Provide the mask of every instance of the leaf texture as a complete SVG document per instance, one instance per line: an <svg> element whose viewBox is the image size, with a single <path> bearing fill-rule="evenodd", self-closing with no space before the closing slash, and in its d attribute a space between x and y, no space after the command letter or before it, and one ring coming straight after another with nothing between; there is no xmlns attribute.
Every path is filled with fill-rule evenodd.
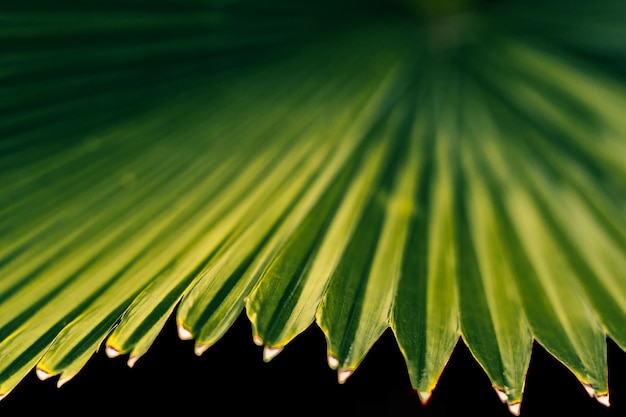
<svg viewBox="0 0 626 417"><path fill-rule="evenodd" d="M310 325L317 324L326 336L328 361L343 384L382 334L390 328L406 361L411 382L423 403L428 400L458 340L466 344L511 412L519 415L533 343L539 343L573 373L592 396L608 406L606 338L626 349L626 120L625 57L626 7L620 1L582 2L491 2L427 7L425 2L406 2L210 0L46 3L30 0L2 7L0 39L9 46L0 54L0 243L0 395L8 395L33 368L41 379L57 376L59 387L75 376L102 345L109 356L127 355L130 367L148 350L168 318L175 314L180 338L194 340L197 355L212 347L245 310L255 343L264 346L264 360L269 361Z"/></svg>

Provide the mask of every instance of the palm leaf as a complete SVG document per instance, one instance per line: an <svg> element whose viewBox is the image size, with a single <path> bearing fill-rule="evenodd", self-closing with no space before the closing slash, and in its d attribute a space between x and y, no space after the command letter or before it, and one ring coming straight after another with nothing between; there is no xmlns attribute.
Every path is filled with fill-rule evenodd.
<svg viewBox="0 0 626 417"><path fill-rule="evenodd" d="M326 336L328 364L345 383L384 332L390 328L405 359L412 386L426 403L459 340L463 341L512 413L518 414L534 342L562 362L600 403L608 405L606 338L625 350L626 288L626 165L625 6L619 1L521 2L326 2L163 0L152 2L29 2L2 6L2 51L0 143L0 271L0 395L8 395L34 368L41 379L57 376L59 387L76 375L102 345L109 356L127 355L130 367L147 352L169 318L174 314L180 338L194 340L197 355L212 347L244 311L267 362L315 322Z"/></svg>

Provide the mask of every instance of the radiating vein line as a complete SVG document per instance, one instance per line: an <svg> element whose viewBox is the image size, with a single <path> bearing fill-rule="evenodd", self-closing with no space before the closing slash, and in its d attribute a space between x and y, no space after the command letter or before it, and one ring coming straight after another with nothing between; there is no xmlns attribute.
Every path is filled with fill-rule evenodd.
<svg viewBox="0 0 626 417"><path fill-rule="evenodd" d="M313 258L306 262L306 269L294 277L284 276L281 281L271 282L274 275L272 265L263 274L260 281L248 298L246 305L248 315L252 323L255 334L260 341L273 348L282 347L313 322L317 306L338 263L345 247L357 224L365 204L371 196L373 186L376 182L389 145L383 142L377 142L364 151L361 164L327 229L322 242L314 250ZM369 100L358 120L344 136L344 141L355 146L366 138L372 125L378 122L379 116L385 109L398 86L394 76L398 73L394 71L387 73L384 80ZM295 297L288 296L287 304L281 300L284 290ZM308 258L308 253L302 253L298 259L298 264L302 264L303 257ZM275 315L279 302L281 316L277 317ZM297 280L295 286L288 282L293 279Z"/></svg>
<svg viewBox="0 0 626 417"><path fill-rule="evenodd" d="M573 277L575 273L560 246L547 231L551 228L546 224L540 208L535 203L527 184L521 182L519 177L510 172L517 163L518 159L512 158L504 159L505 152L500 149L494 140L485 140L484 145L488 150L485 154L492 169L499 174L493 178L501 178L502 184L507 184L504 204L518 238L536 276L519 282L525 305L525 311L534 336L544 347L567 365L583 383L591 385L599 396L605 395L607 391L605 361L606 349L603 332L581 288ZM564 332L566 337L557 337L558 332ZM525 291L533 291L531 296ZM527 285L533 285L532 290Z"/></svg>
<svg viewBox="0 0 626 417"><path fill-rule="evenodd" d="M449 139L443 130L434 131L435 121L431 94L427 77L423 82L418 83L416 113L410 139L415 158L419 157L419 171L416 175L416 184L414 192L414 211L405 250L402 273L395 298L390 324L407 363L410 379L422 402L428 401L458 339L458 306L455 276L454 248L452 230L450 226L449 185L445 172L448 162L446 144Z"/></svg>
<svg viewBox="0 0 626 417"><path fill-rule="evenodd" d="M476 255L478 278L477 289L468 294L475 305L483 301L486 312L483 316L474 319L472 324L464 328L464 337L491 379L503 401L507 401L512 414L519 414L525 378L530 359L532 338L520 301L516 281L516 274L511 257L512 249L507 244L507 227L499 221L502 216L497 205L492 204L499 193L497 185L490 181L491 176L485 176L486 170L480 161L485 154L490 154L491 148L482 144L492 139L494 134L490 115L484 111L488 106L475 104L480 102L480 94L473 90L471 84L464 84L467 93L464 113L468 120L462 152L465 182L464 189L466 215L470 220L467 231ZM483 336L473 335L474 344L467 333L475 330L480 327L483 331ZM489 343L489 338L485 330L488 326L492 327L494 343ZM485 321L491 322L481 325L477 324ZM464 278L471 279L472 275Z"/></svg>
<svg viewBox="0 0 626 417"><path fill-rule="evenodd" d="M316 313L316 321L326 335L329 364L339 368L339 381L343 382L356 368L372 345L389 325L389 317L393 300L400 275L402 256L405 242L401 237L412 210L411 192L415 188L411 182L415 180L412 169L404 169L401 155L407 152L402 145L408 105L402 100L387 118L387 126L378 140L395 143L382 169L381 182L367 206L323 297ZM393 137L401 138L396 141ZM395 186L390 183L397 182Z"/></svg>

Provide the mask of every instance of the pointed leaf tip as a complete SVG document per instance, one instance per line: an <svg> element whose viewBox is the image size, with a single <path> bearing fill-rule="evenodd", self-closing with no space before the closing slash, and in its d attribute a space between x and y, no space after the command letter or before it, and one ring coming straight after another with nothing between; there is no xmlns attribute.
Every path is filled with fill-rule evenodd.
<svg viewBox="0 0 626 417"><path fill-rule="evenodd" d="M344 369L338 371L338 381L340 384L344 384L349 377L353 374L353 370Z"/></svg>
<svg viewBox="0 0 626 417"><path fill-rule="evenodd" d="M263 339L259 336L258 335L254 335L253 337L253 341L255 345L259 346L263 346Z"/></svg>
<svg viewBox="0 0 626 417"><path fill-rule="evenodd" d="M335 356L329 355L327 357L327 361L329 366L332 370L336 370L338 368L339 364L338 360Z"/></svg>
<svg viewBox="0 0 626 417"><path fill-rule="evenodd" d="M60 388L68 382L74 377L72 376L68 376L64 377L61 377L57 382L57 388Z"/></svg>
<svg viewBox="0 0 626 417"><path fill-rule="evenodd" d="M421 403L425 405L430 399L432 395L432 392L430 391L421 391L423 392L418 392L418 396L421 402Z"/></svg>
<svg viewBox="0 0 626 417"><path fill-rule="evenodd" d="M54 375L52 374L47 372L40 368L36 368L35 371L37 377L42 381L44 381L52 377Z"/></svg>
<svg viewBox="0 0 626 417"><path fill-rule="evenodd" d="M283 349L283 347L278 347L272 348L274 347L265 346L263 352L263 360L264 362L268 362L270 361L280 353Z"/></svg>
<svg viewBox="0 0 626 417"><path fill-rule="evenodd" d="M509 412L513 415L515 416L519 416L521 411L521 404L520 402L516 402L508 405Z"/></svg>
<svg viewBox="0 0 626 417"><path fill-rule="evenodd" d="M585 390L590 397L594 397L595 392L594 391L593 387L590 384L586 383L582 383L582 385Z"/></svg>
<svg viewBox="0 0 626 417"><path fill-rule="evenodd" d="M506 403L508 398L507 394L506 393L503 389L496 387L494 387L494 389L499 399L502 403Z"/></svg>
<svg viewBox="0 0 626 417"><path fill-rule="evenodd" d="M177 328L179 338L182 340L189 340L193 339L193 336L190 330L186 328L183 324L179 324Z"/></svg>
<svg viewBox="0 0 626 417"><path fill-rule="evenodd" d="M131 368L133 367L139 358L139 356L137 356L131 355L128 360L127 362L127 366Z"/></svg>
<svg viewBox="0 0 626 417"><path fill-rule="evenodd" d="M610 402L608 392L607 394L599 395L596 398L597 401L601 404L607 407L611 406L610 405Z"/></svg>
<svg viewBox="0 0 626 417"><path fill-rule="evenodd" d="M194 351L197 356L201 356L209 347L209 345L203 344L196 344Z"/></svg>
<svg viewBox="0 0 626 417"><path fill-rule="evenodd" d="M121 352L117 349L111 346L106 346L105 350L105 354L110 358L115 358L119 356L120 356Z"/></svg>

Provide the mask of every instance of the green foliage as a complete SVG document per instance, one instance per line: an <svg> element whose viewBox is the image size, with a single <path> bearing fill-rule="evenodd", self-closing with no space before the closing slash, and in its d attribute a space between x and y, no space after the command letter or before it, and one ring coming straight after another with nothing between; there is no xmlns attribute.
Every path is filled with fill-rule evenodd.
<svg viewBox="0 0 626 417"><path fill-rule="evenodd" d="M127 355L130 367L148 350L168 318L175 313L181 339L194 339L198 355L218 341L245 309L255 342L263 346L268 361L314 322L326 335L329 363L344 383L384 331L390 327L406 360L411 382L422 400L427 402L458 340L466 344L512 412L518 414L533 343L537 342L564 364L601 403L608 404L606 337L626 349L626 134L626 5L621 1L470 2L436 2L192 0L55 2L29 0L2 6L0 93L0 338L0 395L7 395L34 367L41 378L59 375L58 386L73 378L102 344L109 356Z"/></svg>

